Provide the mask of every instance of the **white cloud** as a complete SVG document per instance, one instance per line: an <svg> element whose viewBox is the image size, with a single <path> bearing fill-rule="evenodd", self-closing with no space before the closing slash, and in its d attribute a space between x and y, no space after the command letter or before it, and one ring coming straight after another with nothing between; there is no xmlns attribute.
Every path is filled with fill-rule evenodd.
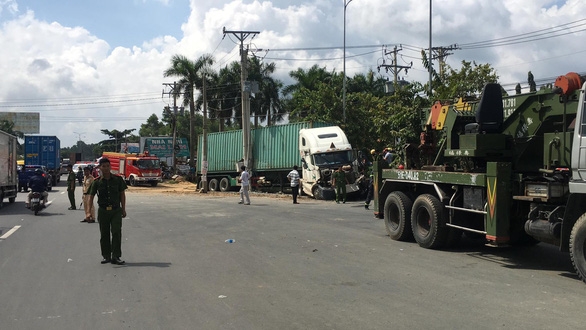
<svg viewBox="0 0 586 330"><path fill-rule="evenodd" d="M271 49L268 53L259 51L253 52L277 64L277 79L288 79L288 72L300 67L307 68L315 64L342 71L342 49L275 51L279 49L322 47L341 47L343 43L343 1L314 0L301 2L290 0L258 1L190 0L190 18L180 23L183 35L162 35L132 47L110 47L108 40L101 39L83 27L70 27L38 20L32 10L9 19L5 16L19 12L16 1L0 0L0 14L4 22L0 29L0 105L7 105L6 101L28 100L48 104L78 104L74 106L57 106L32 108L42 112L42 134L58 135L65 147L74 144L78 136L70 132L84 132L85 140L93 143L105 138L100 129L117 129L138 128L152 112L160 115L164 102L160 99L162 83L173 81L162 75L173 54L181 54L194 59L205 53L213 53L218 63L217 68L238 60L239 41L230 34L223 39L222 29L260 32L254 39L246 38L252 50ZM467 0L433 0L433 46L460 45L518 35L561 26L584 18L586 2L579 0L558 1L506 0L485 1ZM380 0L354 0L347 6L347 70L350 75L376 68L383 58L382 47L365 49L352 46L405 44L399 56L399 64L414 63L408 75L400 74L408 80L427 81L427 73L421 64L420 49L428 47L429 9L427 1ZM571 71L579 71L584 67L586 47L581 42L585 33L582 27L566 28L568 35L490 48L454 50L446 61L456 69L462 60L489 63L498 70L502 83L524 82L530 69L536 78L553 77ZM178 5L179 1L157 0L168 6ZM10 111L20 111L17 106Z"/></svg>

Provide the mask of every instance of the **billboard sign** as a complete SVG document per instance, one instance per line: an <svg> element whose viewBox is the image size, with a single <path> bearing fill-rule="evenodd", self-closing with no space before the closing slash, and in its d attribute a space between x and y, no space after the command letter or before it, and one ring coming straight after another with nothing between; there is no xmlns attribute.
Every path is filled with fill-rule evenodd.
<svg viewBox="0 0 586 330"><path fill-rule="evenodd" d="M151 154L156 155L160 158L164 158L173 157L173 137L141 137L141 149L143 152L147 151ZM178 149L176 153L176 157L189 157L189 153L188 142L186 138L176 138L176 143Z"/></svg>
<svg viewBox="0 0 586 330"><path fill-rule="evenodd" d="M0 112L0 121L5 120L15 123L13 130L21 132L25 134L40 134L40 113L36 112Z"/></svg>

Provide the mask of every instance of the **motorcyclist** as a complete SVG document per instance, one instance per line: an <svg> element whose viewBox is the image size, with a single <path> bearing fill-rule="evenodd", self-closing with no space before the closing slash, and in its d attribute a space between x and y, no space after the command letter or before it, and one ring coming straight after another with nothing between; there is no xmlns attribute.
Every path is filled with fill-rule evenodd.
<svg viewBox="0 0 586 330"><path fill-rule="evenodd" d="M43 171L40 169L36 169L33 176L29 179L28 186L31 191L27 197L26 207L29 208L30 206L30 202L33 192L38 192L42 194L43 200L43 205L46 205L47 201L48 194L46 190L48 185L47 180L43 175Z"/></svg>

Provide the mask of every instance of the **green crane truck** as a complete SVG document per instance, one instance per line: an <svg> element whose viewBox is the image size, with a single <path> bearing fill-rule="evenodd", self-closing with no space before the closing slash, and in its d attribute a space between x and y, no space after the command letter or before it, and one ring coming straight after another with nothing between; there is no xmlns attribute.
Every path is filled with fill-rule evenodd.
<svg viewBox="0 0 586 330"><path fill-rule="evenodd" d="M398 169L388 169L374 164L375 216L384 219L386 230L392 239L401 241L414 239L421 247L434 249L456 243L463 233L479 236L492 246L499 246L545 242L558 246L561 251L570 253L573 265L579 277L586 283L586 115L584 78L575 73L569 73L535 92L503 97L501 85L486 84L479 102L459 102L448 106L437 102L429 111L419 144L405 144L403 163Z"/></svg>

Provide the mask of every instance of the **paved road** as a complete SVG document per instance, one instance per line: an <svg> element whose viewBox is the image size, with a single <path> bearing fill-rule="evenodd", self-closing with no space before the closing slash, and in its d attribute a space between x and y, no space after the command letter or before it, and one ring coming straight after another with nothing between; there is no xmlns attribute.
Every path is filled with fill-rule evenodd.
<svg viewBox="0 0 586 330"><path fill-rule="evenodd" d="M80 223L83 211L69 211L63 182L49 194L52 205L36 217L24 207L24 194L0 211L0 237L16 226L22 226L0 242L0 322L2 329L567 329L583 329L586 286L573 275L569 256L543 244L527 249L496 250L468 241L450 251L429 251L410 243L394 242L386 235L382 221L373 219L358 201L341 204L302 199L300 205L293 205L289 199L265 198L253 194L251 206L238 205L236 195L215 196L197 195L160 195L128 193L128 218L123 221L123 257L127 262L126 266L100 265L98 224ZM225 243L225 239L235 239L234 244Z"/></svg>

